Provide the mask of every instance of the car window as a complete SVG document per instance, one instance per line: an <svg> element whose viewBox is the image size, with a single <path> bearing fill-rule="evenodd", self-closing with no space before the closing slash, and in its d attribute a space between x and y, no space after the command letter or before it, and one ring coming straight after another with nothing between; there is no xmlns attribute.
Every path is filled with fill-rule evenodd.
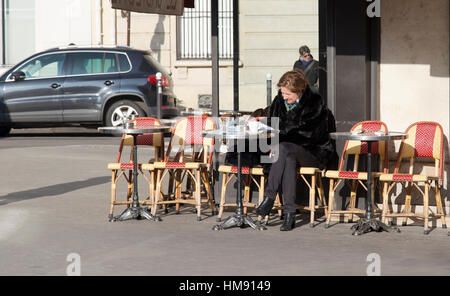
<svg viewBox="0 0 450 296"><path fill-rule="evenodd" d="M103 72L102 66L102 62L104 53L100 52L81 52L79 53L71 53L72 63L72 68L70 74L74 75L85 74L94 74Z"/></svg>
<svg viewBox="0 0 450 296"><path fill-rule="evenodd" d="M62 76L62 67L64 62L65 54L61 53L57 54L50 54L37 57L26 63L17 69L18 70L24 72L26 78L40 78Z"/></svg>
<svg viewBox="0 0 450 296"><path fill-rule="evenodd" d="M129 61L126 55L124 54L118 54L119 59L120 71L123 72L129 71L131 68Z"/></svg>
<svg viewBox="0 0 450 296"><path fill-rule="evenodd" d="M118 62L115 53L91 52L80 52L78 53L70 53L71 58L72 62L72 67L71 71L69 71L71 75L88 74L110 73L119 72ZM125 57L126 61L126 65L129 70L130 67L127 58L123 55L119 55ZM122 72L122 64L120 64Z"/></svg>
<svg viewBox="0 0 450 296"><path fill-rule="evenodd" d="M117 62L116 59L115 54L111 53L107 53L105 54L104 65L104 71L107 72L118 72Z"/></svg>

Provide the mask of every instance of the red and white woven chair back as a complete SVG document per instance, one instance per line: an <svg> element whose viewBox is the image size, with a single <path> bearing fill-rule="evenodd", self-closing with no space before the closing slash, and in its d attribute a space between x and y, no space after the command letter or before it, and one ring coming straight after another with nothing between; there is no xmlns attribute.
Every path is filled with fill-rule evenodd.
<svg viewBox="0 0 450 296"><path fill-rule="evenodd" d="M215 129L215 125L214 121L211 117L207 116L189 116L179 119L173 128L172 137L169 146L171 150L176 146L183 146L181 147L192 145L203 146L203 151L207 158L207 162L210 163L212 159L212 155L214 143L214 138L208 138L202 136L202 131ZM168 151L166 157L168 159L170 151Z"/></svg>
<svg viewBox="0 0 450 296"><path fill-rule="evenodd" d="M410 159L410 164L414 164L414 158L434 159L435 163L435 176L441 178L443 175L444 151L444 139L442 127L438 122L422 121L411 124L406 131L408 137L402 141L400 148L394 173L398 173L401 161L404 157ZM410 175L413 169L410 165Z"/></svg>
<svg viewBox="0 0 450 296"><path fill-rule="evenodd" d="M152 134L145 134L137 136L137 145L150 146L157 148L158 152L155 156L161 155L161 157L164 157L163 152L164 154L164 137L163 133L154 133ZM151 117L136 117L132 122L135 128L141 127L156 126L160 126L162 125L159 119ZM133 137L130 135L124 135L120 148L119 154L117 162L120 162L121 151L123 146L134 146Z"/></svg>
<svg viewBox="0 0 450 296"><path fill-rule="evenodd" d="M368 152L368 143L360 141L352 140L347 140L340 161L339 170L342 170L345 160L348 155L366 155ZM351 132L359 130L374 132L379 131L388 132L387 125L381 121L373 120L371 121L363 121L356 124L351 128ZM372 143L371 151L372 155L379 155L383 169L387 168L388 155L387 148L385 141L380 141Z"/></svg>
<svg viewBox="0 0 450 296"><path fill-rule="evenodd" d="M164 147L164 138L162 133L155 133L153 134L145 134L137 136L137 145L155 146L160 147ZM132 122L135 128L153 126L162 126L161 122L156 118L148 117L143 117L141 118L137 117ZM133 140L133 136L127 135L124 141L124 145L129 146L134 145Z"/></svg>

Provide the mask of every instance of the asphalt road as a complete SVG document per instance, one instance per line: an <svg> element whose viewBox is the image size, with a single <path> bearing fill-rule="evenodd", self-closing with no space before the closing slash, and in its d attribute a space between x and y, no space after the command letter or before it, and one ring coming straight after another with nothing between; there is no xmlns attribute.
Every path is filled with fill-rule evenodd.
<svg viewBox="0 0 450 296"><path fill-rule="evenodd" d="M1 146L0 144L0 149L19 147L31 147L54 146L60 146L78 144L80 145L87 144L85 145L100 144L114 145L118 142L117 137L110 135L99 133L96 129L92 129L77 127L72 128L39 128L33 129L29 128L25 129L13 129L8 137L0 138Z"/></svg>

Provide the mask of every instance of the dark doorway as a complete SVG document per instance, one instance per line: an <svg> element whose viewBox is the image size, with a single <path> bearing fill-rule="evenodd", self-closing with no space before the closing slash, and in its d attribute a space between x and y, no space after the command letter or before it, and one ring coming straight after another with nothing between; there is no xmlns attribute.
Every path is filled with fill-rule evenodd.
<svg viewBox="0 0 450 296"><path fill-rule="evenodd" d="M352 126L358 122L366 120L379 120L379 89L378 82L380 53L380 17L368 17L367 8L372 2L357 0L319 0L319 62L321 67L327 71L320 71L320 91L329 108L335 114L337 131L349 131ZM347 196L338 189L336 193L336 205L342 205L346 202L339 195ZM337 141L337 149L340 156L344 145L344 141ZM359 204L360 208L364 207L364 198Z"/></svg>

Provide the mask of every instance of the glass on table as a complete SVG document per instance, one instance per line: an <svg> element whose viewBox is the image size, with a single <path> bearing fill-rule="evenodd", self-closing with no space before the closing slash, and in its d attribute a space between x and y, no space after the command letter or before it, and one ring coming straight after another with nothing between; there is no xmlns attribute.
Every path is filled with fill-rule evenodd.
<svg viewBox="0 0 450 296"><path fill-rule="evenodd" d="M234 118L232 117L220 117L220 129L224 132L225 132L230 129L230 128L234 123Z"/></svg>

